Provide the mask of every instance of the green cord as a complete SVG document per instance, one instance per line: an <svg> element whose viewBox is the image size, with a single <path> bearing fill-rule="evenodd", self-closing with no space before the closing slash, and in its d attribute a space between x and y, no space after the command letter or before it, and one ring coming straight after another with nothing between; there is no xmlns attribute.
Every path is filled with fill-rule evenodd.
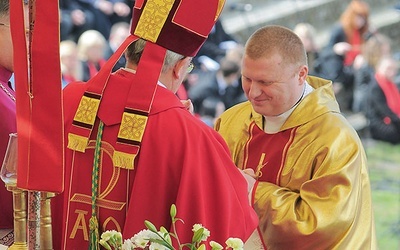
<svg viewBox="0 0 400 250"><path fill-rule="evenodd" d="M89 250L99 250L99 228L97 216L97 210L96 201L98 194L98 190L99 182L98 178L99 174L99 169L101 149L101 143L102 135L104 127L104 124L101 120L99 123L94 154L94 157L92 173L92 183L91 188L92 196L91 194L92 212L91 217L89 221L90 237L90 241Z"/></svg>

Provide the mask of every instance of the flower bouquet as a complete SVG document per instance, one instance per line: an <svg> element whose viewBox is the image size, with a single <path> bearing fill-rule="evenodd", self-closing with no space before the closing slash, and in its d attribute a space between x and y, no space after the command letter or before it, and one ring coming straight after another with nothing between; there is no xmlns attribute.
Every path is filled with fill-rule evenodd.
<svg viewBox="0 0 400 250"><path fill-rule="evenodd" d="M108 250L129 250L138 249L161 250L177 250L172 244L172 237L177 241L180 250L186 249L191 250L206 250L207 248L204 242L205 242L210 235L210 231L200 224L196 224L192 226L193 235L191 243L181 243L178 235L176 231L176 222L179 221L183 222L183 220L175 217L177 212L176 207L173 203L170 209L170 214L172 221L172 232L169 232L166 228L162 227L158 230L149 220L144 222L147 229L142 230L131 238L123 241L121 233L114 230L106 231L101 235L100 244ZM211 250L220 250L225 249L242 250L244 245L242 240L238 238L230 238L225 241L226 246L225 248L220 244L214 241L210 241L209 245Z"/></svg>

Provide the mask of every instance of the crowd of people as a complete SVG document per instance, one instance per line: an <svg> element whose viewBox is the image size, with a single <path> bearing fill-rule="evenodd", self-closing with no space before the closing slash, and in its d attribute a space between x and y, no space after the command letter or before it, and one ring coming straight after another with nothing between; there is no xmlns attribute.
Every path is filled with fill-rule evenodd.
<svg viewBox="0 0 400 250"><path fill-rule="evenodd" d="M93 29L99 31L107 40L110 35L111 26L118 22L130 22L134 0L59 0L60 14L60 40L73 39L76 43L83 32Z"/></svg>
<svg viewBox="0 0 400 250"><path fill-rule="evenodd" d="M112 229L123 232L125 239L142 230L144 219L170 228L170 204L176 203L180 217L189 225L201 222L212 232L212 238L223 242L228 236L241 237L250 249L345 249L376 249L375 227L366 157L360 138L341 112L363 112L370 122L371 137L400 144L400 95L398 85L398 61L391 50L390 39L369 25L369 5L361 0L352 0L332 30L329 43L323 48L316 47L316 31L311 24L302 23L292 29L275 25L260 27L243 45L225 32L220 20L215 20L218 3L201 5L209 20L196 21L193 30L210 31L205 34L193 32L169 18L172 12L167 14L164 28L157 31L159 37L152 42L153 30L143 31L140 26L146 17L145 3L132 13L133 1L113 0L62 0L60 4L61 35L60 52L64 92L66 157L65 191L54 198L54 228L60 237L56 237L56 249L87 248L95 249L99 244L99 232ZM0 54L2 99L15 101L12 88L7 82L12 72L12 57ZM8 6L8 0L0 0L0 30L5 33L10 17L1 7ZM189 8L172 1L171 8L179 14ZM190 241L191 236L182 225L177 228L184 240ZM11 40L1 36L0 41L10 46ZM15 124L7 124L8 132L13 132ZM1 143L7 145L3 135Z"/></svg>
<svg viewBox="0 0 400 250"><path fill-rule="evenodd" d="M358 0L351 1L330 32L329 42L321 48L316 41L317 32L311 23L299 23L292 29L302 40L307 51L309 70L308 74L332 80L336 97L340 105L341 111L349 115L356 113L363 115L366 121L368 135L376 139L383 140L373 133L369 133L370 116L393 116L391 112L383 114L373 114L374 108L370 108L372 102L366 101L372 98L370 88L377 83L374 75L378 62L389 56L399 60L391 49L391 39L372 26L369 21L370 11L368 3ZM194 111L197 116L212 127L217 117L225 110L236 104L246 100L241 84L240 68L243 52L243 44L225 31L221 21L217 20L204 44L193 59L194 69L185 79L177 94L182 99L191 99L194 105ZM106 16L108 24L106 33L101 29L97 29L98 25L87 25L80 23L79 28L68 29L62 21L69 18L65 23L71 23L74 16L74 8L83 13L89 12L87 19L101 8L94 10L92 5L89 9L87 1L73 0L60 1L62 17L61 27L63 82L63 86L72 81L77 80L87 81L95 74L129 34L130 30L128 16L118 15L116 10L112 15L93 15L103 23ZM125 66L125 59L124 54L114 67L114 71ZM122 6L132 6L134 1L109 1ZM395 128L397 139L400 135L400 130L396 120L392 118L391 123ZM397 74L393 80L396 85L400 87L400 78ZM68 41L68 50L64 49L64 41ZM397 144L400 141L391 139L390 142ZM76 43L76 49L71 49L72 43Z"/></svg>
<svg viewBox="0 0 400 250"><path fill-rule="evenodd" d="M399 54L392 50L392 40L370 24L370 10L368 2L356 0L349 3L347 7L331 30L328 44L320 49L315 43L316 35L314 27L308 23L300 23L293 29L303 41L308 52L310 74L332 80L334 85L335 95L340 105L341 111L348 115L359 114L366 119L366 128L368 136L377 140L398 144L400 135L399 117L395 108L389 106L389 99L397 98L397 103L400 103L398 97L383 96L376 102L376 93L373 89L379 88L379 78L376 74L379 66L384 62L391 61L390 81L397 87L391 89L397 94L400 88L399 61ZM377 103L385 108L377 109ZM377 121L385 126L377 126ZM390 135L385 134L390 130Z"/></svg>

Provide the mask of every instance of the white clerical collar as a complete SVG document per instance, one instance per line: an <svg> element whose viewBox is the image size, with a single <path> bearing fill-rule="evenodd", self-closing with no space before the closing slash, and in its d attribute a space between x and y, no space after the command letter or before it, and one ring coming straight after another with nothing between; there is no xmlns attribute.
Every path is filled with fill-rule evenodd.
<svg viewBox="0 0 400 250"><path fill-rule="evenodd" d="M134 74L136 74L136 70L128 68L124 67L126 68L121 68L124 70L128 72L130 72ZM157 83L158 85L163 87L166 88L167 88L166 85L165 85L159 81Z"/></svg>
<svg viewBox="0 0 400 250"><path fill-rule="evenodd" d="M289 116L302 100L315 89L305 81L305 84L302 96L300 99L292 108L285 112L277 116L264 116L265 121L264 124L264 131L268 134L273 134L278 132L282 126Z"/></svg>
<svg viewBox="0 0 400 250"><path fill-rule="evenodd" d="M136 74L136 70L134 69L129 68L125 67L121 69L123 69L124 70L131 73Z"/></svg>

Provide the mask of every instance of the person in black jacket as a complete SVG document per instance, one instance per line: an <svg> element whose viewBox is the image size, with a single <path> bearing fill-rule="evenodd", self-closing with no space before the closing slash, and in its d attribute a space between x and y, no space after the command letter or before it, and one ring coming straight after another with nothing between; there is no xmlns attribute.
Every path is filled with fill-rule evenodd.
<svg viewBox="0 0 400 250"><path fill-rule="evenodd" d="M376 82L372 85L368 94L367 115L369 122L369 128L371 136L374 139L389 142L393 144L400 144L400 91L394 81L398 71L398 62L391 57L386 57L380 61L376 70L375 78Z"/></svg>
<svg viewBox="0 0 400 250"><path fill-rule="evenodd" d="M75 42L77 42L81 34L86 31L95 28L95 17L92 11L84 5L80 4L80 2L76 0L59 0L60 16L60 41L68 40L72 40Z"/></svg>
<svg viewBox="0 0 400 250"><path fill-rule="evenodd" d="M220 62L220 68L216 71L207 72L202 74L197 84L190 88L188 93L189 99L193 102L195 113L201 113L204 108L203 102L208 99L217 100L221 101L227 109L238 103L247 100L242 89L240 81L240 67L239 63L231 59L223 58Z"/></svg>
<svg viewBox="0 0 400 250"><path fill-rule="evenodd" d="M365 114L366 110L366 97L370 89L371 83L375 83L375 69L377 65L382 58L391 54L391 39L383 34L377 33L370 37L365 43L362 49L362 53L356 58L353 65L354 71L354 86L353 97L352 110L354 113L361 112Z"/></svg>
<svg viewBox="0 0 400 250"><path fill-rule="evenodd" d="M199 50L198 54L194 57L193 62L197 68L203 63L203 58L205 57L212 60L217 63L225 56L227 51L231 49L237 45L237 42L235 38L226 32L220 20L217 20L207 39Z"/></svg>
<svg viewBox="0 0 400 250"><path fill-rule="evenodd" d="M130 24L125 22L119 22L114 24L111 28L110 35L107 42L108 42L107 47L105 53L105 58L108 59L112 56L125 39L129 36L130 32ZM113 68L113 72L114 72L122 67L124 67L126 63L126 59L124 54L121 57L116 63Z"/></svg>
<svg viewBox="0 0 400 250"><path fill-rule="evenodd" d="M327 46L322 49L319 54L319 66L316 70L316 75L333 81L339 104L342 110L351 110L354 84L354 77L352 65L355 57L361 53L361 48L370 33L369 22L369 6L367 2L360 0L352 0L347 7L341 16L338 23L335 24L330 34L330 38Z"/></svg>

